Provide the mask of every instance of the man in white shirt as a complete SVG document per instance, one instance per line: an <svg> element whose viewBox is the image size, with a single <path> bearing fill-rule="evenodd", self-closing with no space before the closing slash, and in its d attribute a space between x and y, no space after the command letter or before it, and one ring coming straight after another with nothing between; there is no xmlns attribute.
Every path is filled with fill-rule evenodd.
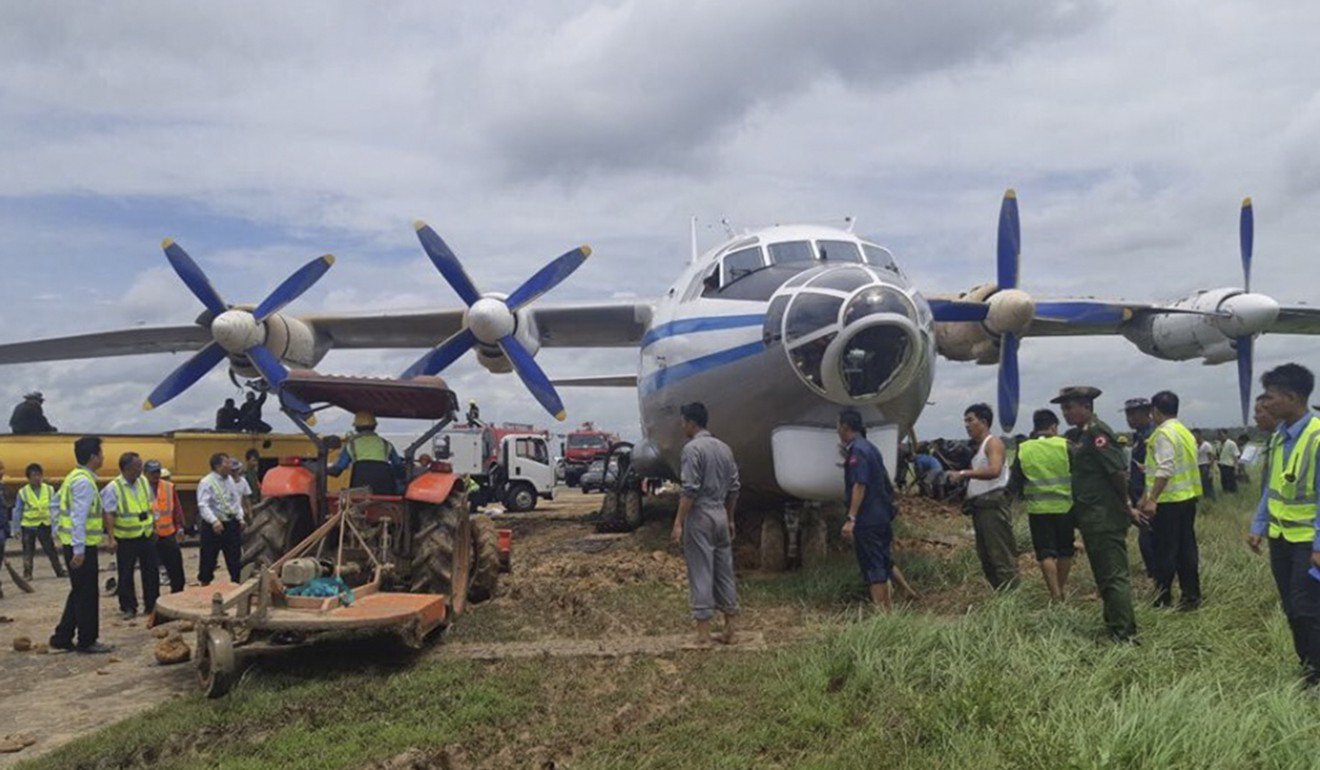
<svg viewBox="0 0 1320 770"><path fill-rule="evenodd" d="M1237 471L1241 453L1239 446L1228 434L1226 430L1221 429L1218 434L1220 446L1218 454L1218 463L1222 490L1227 494L1237 493Z"/></svg>
<svg viewBox="0 0 1320 770"><path fill-rule="evenodd" d="M235 490L230 480L229 457L223 453L215 453L210 459L211 472L199 482L197 492L198 513L202 521L199 527L201 538L201 549L198 578L201 585L209 585L213 579L219 555L223 552L230 579L234 584L240 582L242 540L241 535L244 518L244 509L235 497Z"/></svg>
<svg viewBox="0 0 1320 770"><path fill-rule="evenodd" d="M1212 470L1216 461L1216 452L1212 443L1205 437L1200 429L1196 429L1192 432L1198 446L1197 455L1197 460L1203 488L1203 496L1207 499L1214 499L1213 479Z"/></svg>
<svg viewBox="0 0 1320 770"><path fill-rule="evenodd" d="M243 512L243 520L245 521L251 518L251 506L252 490L246 477L244 464L236 456L228 459L228 482L234 501Z"/></svg>

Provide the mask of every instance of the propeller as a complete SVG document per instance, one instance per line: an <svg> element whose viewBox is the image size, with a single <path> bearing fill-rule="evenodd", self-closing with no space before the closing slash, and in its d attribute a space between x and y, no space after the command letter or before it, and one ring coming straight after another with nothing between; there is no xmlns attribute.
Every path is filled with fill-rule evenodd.
<svg viewBox="0 0 1320 770"><path fill-rule="evenodd" d="M230 356L244 355L272 389L277 391L288 376L288 371L279 358L265 346L266 332L263 322L310 289L334 263L334 256L327 254L312 260L294 272L252 310L232 307L224 301L201 269L180 245L168 238L161 244L167 259L186 286L206 308L213 340L171 373L153 390L144 403L144 409L150 410L162 405L182 393ZM312 412L309 406L288 392L280 395L288 406L305 414Z"/></svg>
<svg viewBox="0 0 1320 770"><path fill-rule="evenodd" d="M999 219L997 245L997 279L1000 292L1017 289L1019 276L1021 234L1017 200L1015 191L1009 188L1003 197ZM1019 339L1015 332L1005 330L1000 339L1000 355L998 377L998 403L1001 426L1005 432L1011 431L1016 421L1020 395L1018 360Z"/></svg>
<svg viewBox="0 0 1320 770"><path fill-rule="evenodd" d="M551 382L530 352L516 337L517 311L560 284L585 262L592 252L586 245L567 251L544 266L506 297L496 294L482 294L466 273L456 255L431 227L419 220L414 225L423 248L434 265L468 307L464 317L464 328L425 354L403 373L404 378L437 374L474 347L498 347L524 384L540 404L560 422L567 418L562 401Z"/></svg>
<svg viewBox="0 0 1320 770"><path fill-rule="evenodd" d="M1254 343L1253 334L1235 338L1234 345L1236 350L1241 417L1243 425L1249 425L1249 413L1253 375ZM1240 213L1239 232L1240 251L1244 282L1244 291L1251 293L1251 269L1254 235L1254 217L1251 198L1247 197L1243 199Z"/></svg>

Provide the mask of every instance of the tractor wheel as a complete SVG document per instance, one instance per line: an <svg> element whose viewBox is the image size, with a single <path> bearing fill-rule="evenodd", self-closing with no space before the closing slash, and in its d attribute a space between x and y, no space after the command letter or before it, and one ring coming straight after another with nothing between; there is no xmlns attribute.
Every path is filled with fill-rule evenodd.
<svg viewBox="0 0 1320 770"><path fill-rule="evenodd" d="M234 649L234 638L232 632L218 626L199 625L197 629L195 659L199 686L207 698L219 698L226 694L237 680L238 670Z"/></svg>
<svg viewBox="0 0 1320 770"><path fill-rule="evenodd" d="M309 501L304 497L265 498L254 507L251 520L244 529L242 536L241 577L245 580L251 577L262 564L272 564L309 535L313 529Z"/></svg>
<svg viewBox="0 0 1320 770"><path fill-rule="evenodd" d="M624 523L629 530L636 530L643 522L642 494L640 489L630 489L623 493L621 502Z"/></svg>
<svg viewBox="0 0 1320 770"><path fill-rule="evenodd" d="M467 506L461 504L461 497L452 496L442 505L425 505L417 511L410 567L410 591L417 593L443 594L448 597L450 614L457 617L465 609L472 573L472 546L473 538Z"/></svg>
<svg viewBox="0 0 1320 770"><path fill-rule="evenodd" d="M499 536L493 521L489 516L472 516L471 523L473 558L473 572L468 594L469 600L475 603L485 601L493 597L496 590L500 568Z"/></svg>
<svg viewBox="0 0 1320 770"><path fill-rule="evenodd" d="M535 489L528 482L516 482L510 486L505 498L505 508L512 512L525 512L533 510L536 506L537 496Z"/></svg>

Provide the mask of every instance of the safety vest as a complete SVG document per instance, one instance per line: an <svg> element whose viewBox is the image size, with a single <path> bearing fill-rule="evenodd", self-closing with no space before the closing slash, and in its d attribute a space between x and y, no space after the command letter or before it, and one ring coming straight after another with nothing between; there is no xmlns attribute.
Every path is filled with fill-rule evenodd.
<svg viewBox="0 0 1320 770"><path fill-rule="evenodd" d="M34 492L30 484L21 487L18 494L23 503L23 514L21 519L20 526L25 528L42 527L49 527L51 522L50 517L50 504L53 491L51 485L42 482L39 492Z"/></svg>
<svg viewBox="0 0 1320 770"><path fill-rule="evenodd" d="M350 436L347 442L346 449L354 462L389 462L389 446L385 439L374 433L361 433Z"/></svg>
<svg viewBox="0 0 1320 770"><path fill-rule="evenodd" d="M114 516L113 532L116 539L136 539L149 536L153 527L151 511L150 487L145 477L140 476L131 485L121 475L111 482L116 500L116 509Z"/></svg>
<svg viewBox="0 0 1320 770"><path fill-rule="evenodd" d="M228 481L224 480L216 473L212 472L201 482L208 485L212 493L213 498L218 509L216 513L221 521L226 521L236 519L240 512L241 508L236 508L235 500L230 494Z"/></svg>
<svg viewBox="0 0 1320 770"><path fill-rule="evenodd" d="M75 480L85 478L91 487L91 501L87 514L85 526L85 546L96 546L102 542L104 531L102 501L97 487L95 474L80 465L65 477L58 494L60 503L57 536L62 545L72 546L73 522L71 514L72 502L72 487Z"/></svg>
<svg viewBox="0 0 1320 770"><path fill-rule="evenodd" d="M1026 481L1024 487L1024 499L1028 514L1049 514L1066 513L1072 506L1070 459L1067 439L1057 436L1048 436L1022 442L1018 450L1018 457L1021 469Z"/></svg>
<svg viewBox="0 0 1320 770"><path fill-rule="evenodd" d="M1180 502L1200 497L1203 493L1198 462L1198 446L1192 433L1176 418L1169 418L1156 427L1147 441L1145 480L1147 494L1151 491L1156 480L1157 464L1154 447L1159 436L1167 436L1174 449L1174 469L1156 503L1169 503Z"/></svg>
<svg viewBox="0 0 1320 770"><path fill-rule="evenodd" d="M1278 538L1297 543L1314 541L1315 534L1317 454L1320 449L1320 418L1311 416L1294 444L1285 462L1282 441L1274 441L1270 454L1270 472L1268 482L1267 504L1270 518L1269 537Z"/></svg>
<svg viewBox="0 0 1320 770"><path fill-rule="evenodd" d="M162 479L158 483L152 506L155 517L155 530L157 535L162 538L171 537L177 533L177 527L174 517L173 503L175 494L174 486L172 482Z"/></svg>

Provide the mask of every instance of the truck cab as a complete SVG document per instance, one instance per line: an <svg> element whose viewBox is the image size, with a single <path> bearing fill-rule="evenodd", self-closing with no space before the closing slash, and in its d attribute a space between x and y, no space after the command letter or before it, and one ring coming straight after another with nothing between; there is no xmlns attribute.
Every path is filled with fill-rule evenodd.
<svg viewBox="0 0 1320 770"><path fill-rule="evenodd" d="M436 437L433 448L436 458L449 464L458 473L474 481L477 488L469 497L474 509L493 502L501 502L508 511L516 512L533 511L539 499L553 499L556 481L556 471L547 436L542 432L512 432L483 425L468 425L448 428Z"/></svg>

